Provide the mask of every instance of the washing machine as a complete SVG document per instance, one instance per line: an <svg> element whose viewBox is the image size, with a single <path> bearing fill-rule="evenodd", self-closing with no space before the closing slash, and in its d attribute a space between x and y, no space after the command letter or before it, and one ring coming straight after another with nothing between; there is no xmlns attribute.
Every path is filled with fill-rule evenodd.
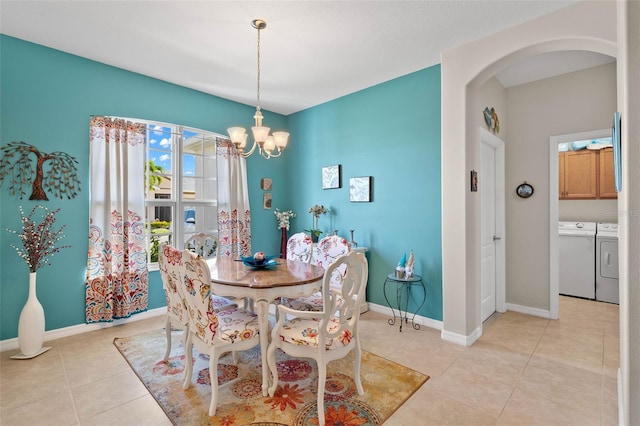
<svg viewBox="0 0 640 426"><path fill-rule="evenodd" d="M559 236L559 294L574 296L589 299L595 299L595 248L596 222L583 222L561 221L558 228Z"/></svg>
<svg viewBox="0 0 640 426"><path fill-rule="evenodd" d="M612 303L619 304L619 278L618 255L618 225L614 223L597 223L596 240L596 300Z"/></svg>

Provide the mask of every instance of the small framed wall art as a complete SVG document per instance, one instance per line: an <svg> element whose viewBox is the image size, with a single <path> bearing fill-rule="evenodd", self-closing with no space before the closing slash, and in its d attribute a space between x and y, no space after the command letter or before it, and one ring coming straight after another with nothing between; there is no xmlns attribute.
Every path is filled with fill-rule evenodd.
<svg viewBox="0 0 640 426"><path fill-rule="evenodd" d="M350 199L351 202L371 202L371 188L372 176L365 176L363 177L354 177L350 178L350 185L349 189Z"/></svg>
<svg viewBox="0 0 640 426"><path fill-rule="evenodd" d="M266 209L271 209L272 205L272 194L269 192L265 192L263 195L263 208Z"/></svg>
<svg viewBox="0 0 640 426"><path fill-rule="evenodd" d="M470 175L470 191L473 192L477 192L478 190L478 178L477 171L473 170L471 170Z"/></svg>
<svg viewBox="0 0 640 426"><path fill-rule="evenodd" d="M341 188L341 165L333 165L333 166L322 167L322 189L334 189Z"/></svg>
<svg viewBox="0 0 640 426"><path fill-rule="evenodd" d="M261 189L265 191L269 191L272 190L272 179L270 178L266 178L266 177L261 179Z"/></svg>

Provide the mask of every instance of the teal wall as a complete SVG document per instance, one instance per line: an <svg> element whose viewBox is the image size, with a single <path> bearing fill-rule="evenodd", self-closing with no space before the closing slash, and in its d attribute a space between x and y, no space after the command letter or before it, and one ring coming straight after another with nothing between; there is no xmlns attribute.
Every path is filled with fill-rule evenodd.
<svg viewBox="0 0 640 426"><path fill-rule="evenodd" d="M438 320L442 319L441 195L440 134L440 65L401 77L289 116L289 128L296 138L287 154L292 161L287 171L290 206L297 214L290 232L296 232L311 228L311 216L307 210L315 204L324 204L332 213L320 217L320 228L326 232L337 229L339 235L349 238L349 230L355 230L354 239L359 245L368 247L369 273L367 301L386 306L382 290L386 275L393 270L404 253L414 250L416 260L415 273L422 275L427 286L427 302L418 314ZM349 177L373 176L373 201L369 203L349 202ZM321 167L336 164L342 165L342 189L322 190ZM421 292L415 292L414 296L421 301ZM396 294L387 292L391 300ZM417 308L412 299L410 307Z"/></svg>
<svg viewBox="0 0 640 426"><path fill-rule="evenodd" d="M288 128L291 134L289 147L282 157L266 161L254 155L248 159L248 174L252 219L253 250L278 253L280 235L272 210L263 210L260 178L273 178L273 208L296 211L290 233L309 228L312 221L307 208L317 203L330 207L331 213L320 218L320 227L326 231L336 229L346 238L354 228L356 242L370 248L368 301L386 306L381 285L404 252L415 250L417 273L423 275L428 288L428 300L418 314L438 320L442 319L442 299L440 157L440 66L435 66L286 117L265 112L265 122L273 128ZM84 320L84 285L89 213L88 124L90 115L112 115L175 123L224 134L229 124L251 126L254 108L6 36L0 34L0 147L12 141L24 141L46 152L64 151L78 159L81 191L76 199L39 202L49 208L61 208L58 223L66 225L64 243L73 246L54 257L52 264L38 271L38 296L45 310L47 330L82 324ZM18 205L29 211L37 202L10 197L5 183L0 189L0 340L16 337L19 314L27 296L28 268L9 245L19 243L5 228L20 229ZM348 177L373 175L373 203L349 203ZM326 190L321 189L321 167L342 164L342 189ZM164 296L158 272L151 272L149 309L165 306Z"/></svg>
<svg viewBox="0 0 640 426"><path fill-rule="evenodd" d="M185 125L225 134L230 123L251 127L254 108L78 57L6 36L0 34L0 147L14 141L24 141L45 152L63 151L78 159L81 191L76 199L35 202L10 196L5 182L0 190L0 340L16 337L19 315L28 293L28 268L9 244L19 244L18 237L7 232L6 228L20 230L18 206L22 205L26 212L39 203L51 209L60 208L57 224L66 226L62 243L73 246L62 251L52 259L52 266L46 266L38 271L37 284L38 297L45 310L47 331L84 323L84 305L89 207L89 155L88 128L90 115L110 115L154 120ZM248 176L252 217L254 247L266 247L270 253L279 248L279 234L272 211L262 209L261 177L272 177L275 182L284 180L287 156L267 161L254 156L248 159ZM149 309L164 306L165 300L158 271L150 274ZM285 128L286 117L265 112L265 122L275 128ZM283 185L275 185L274 196L281 197Z"/></svg>

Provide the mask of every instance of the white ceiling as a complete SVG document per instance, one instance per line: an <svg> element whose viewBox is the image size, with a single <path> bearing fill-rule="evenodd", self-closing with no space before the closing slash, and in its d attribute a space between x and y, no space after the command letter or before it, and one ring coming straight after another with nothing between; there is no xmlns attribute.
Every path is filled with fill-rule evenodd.
<svg viewBox="0 0 640 426"><path fill-rule="evenodd" d="M0 0L0 32L15 37L249 105L256 104L256 30L249 25L254 18L263 18L269 26L261 33L261 107L287 115L389 80L439 63L442 51L502 30L570 5L576 0L530 1L525 0L373 1L362 0L342 1L112 1L14 1ZM540 55L534 62L521 62L496 76L506 87L615 60L606 56L582 52L570 52L571 56L555 54Z"/></svg>

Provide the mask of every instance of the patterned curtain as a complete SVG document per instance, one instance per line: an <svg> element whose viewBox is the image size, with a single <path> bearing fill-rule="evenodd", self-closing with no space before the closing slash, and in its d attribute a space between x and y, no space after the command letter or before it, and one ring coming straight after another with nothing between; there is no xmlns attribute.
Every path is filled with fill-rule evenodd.
<svg viewBox="0 0 640 426"><path fill-rule="evenodd" d="M148 275L145 246L145 226L144 173L146 124L92 115L90 123L90 172L91 182L90 223L86 286L86 323L110 321L147 310L148 302Z"/></svg>
<svg viewBox="0 0 640 426"><path fill-rule="evenodd" d="M247 183L246 160L238 155L236 148L229 140L217 138L217 147L218 197L218 256L223 256L236 258L240 256L251 256L251 242L250 209Z"/></svg>

